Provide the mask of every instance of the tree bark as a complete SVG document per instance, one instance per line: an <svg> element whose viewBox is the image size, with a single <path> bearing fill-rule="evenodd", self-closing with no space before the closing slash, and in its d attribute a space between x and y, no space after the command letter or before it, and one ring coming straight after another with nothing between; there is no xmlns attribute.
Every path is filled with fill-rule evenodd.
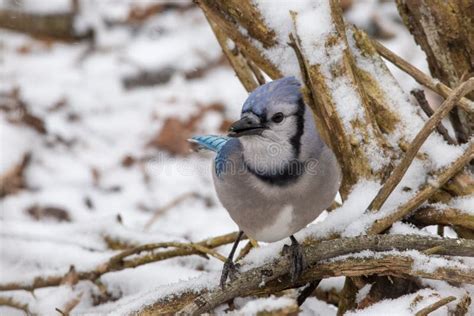
<svg viewBox="0 0 474 316"><path fill-rule="evenodd" d="M398 9L403 21L427 56L427 61L432 75L447 85L453 88L459 85L465 75L471 76L474 71L474 6L471 0L397 0ZM455 107L449 115L459 142L467 142L474 129L474 114ZM471 92L470 98L474 97Z"/></svg>

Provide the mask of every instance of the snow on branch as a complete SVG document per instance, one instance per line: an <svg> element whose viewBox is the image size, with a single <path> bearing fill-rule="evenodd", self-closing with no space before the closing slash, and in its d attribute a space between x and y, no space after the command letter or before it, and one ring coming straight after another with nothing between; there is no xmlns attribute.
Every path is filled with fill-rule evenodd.
<svg viewBox="0 0 474 316"><path fill-rule="evenodd" d="M301 286L312 280L342 275L349 276L355 276L375 274L405 277L407 275L469 283L474 283L472 266L462 263L462 259L450 259L438 256L474 256L474 241L433 238L413 235L376 235L351 238L344 238L324 241L306 240L304 244L305 257L309 266L301 278L296 284L292 283L288 275L289 260L286 256L272 258L260 265L246 267L236 280L231 281L223 291L216 283L213 288L195 292L184 291L182 294L174 293L172 295L158 298L153 304L143 307L137 314L148 315L166 312L170 313L179 311L184 314L198 314L206 312L219 305L235 297L278 292L287 288L292 288ZM438 249L437 256L427 256L417 252L434 248Z"/></svg>

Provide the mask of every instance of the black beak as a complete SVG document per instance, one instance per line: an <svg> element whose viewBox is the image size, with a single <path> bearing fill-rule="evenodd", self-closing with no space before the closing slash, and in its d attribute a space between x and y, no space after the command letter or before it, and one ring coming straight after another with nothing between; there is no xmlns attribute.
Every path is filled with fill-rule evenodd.
<svg viewBox="0 0 474 316"><path fill-rule="evenodd" d="M261 135L265 127L257 118L249 117L244 117L239 120L233 123L230 127L228 136L233 137L238 137L248 135Z"/></svg>

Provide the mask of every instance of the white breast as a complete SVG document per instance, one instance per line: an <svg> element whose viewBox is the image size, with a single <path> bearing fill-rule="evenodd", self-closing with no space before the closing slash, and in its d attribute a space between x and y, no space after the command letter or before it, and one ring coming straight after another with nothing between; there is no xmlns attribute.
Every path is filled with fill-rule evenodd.
<svg viewBox="0 0 474 316"><path fill-rule="evenodd" d="M255 232L254 236L256 240L267 242L272 242L280 240L293 234L293 231L290 230L294 214L294 209L292 205L284 205L281 210L281 211L276 213L276 219L270 224Z"/></svg>

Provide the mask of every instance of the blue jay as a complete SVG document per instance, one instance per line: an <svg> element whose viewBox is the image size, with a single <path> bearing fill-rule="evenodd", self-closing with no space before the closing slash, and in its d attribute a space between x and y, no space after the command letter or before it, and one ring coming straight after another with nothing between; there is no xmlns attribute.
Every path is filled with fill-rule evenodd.
<svg viewBox="0 0 474 316"><path fill-rule="evenodd" d="M260 86L250 94L243 106L240 120L231 125L228 136L195 136L190 140L201 147L217 153L213 166L213 179L218 198L240 228L239 234L224 265L221 278L221 286L224 287L228 276L236 272L233 257L239 242L244 233L257 241L274 242L290 236L291 245L284 247L291 257L290 275L294 281L300 276L304 268L303 254L300 246L293 235L311 222L332 203L340 187L341 173L335 155L323 141L317 131L311 111L303 102L300 85L295 77L286 77Z"/></svg>

